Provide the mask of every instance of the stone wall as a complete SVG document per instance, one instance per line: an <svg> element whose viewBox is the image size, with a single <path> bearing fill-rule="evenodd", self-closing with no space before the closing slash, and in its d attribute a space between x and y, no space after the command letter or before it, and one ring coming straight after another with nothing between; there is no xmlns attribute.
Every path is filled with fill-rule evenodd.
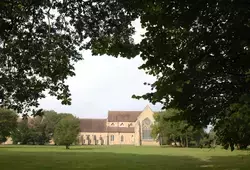
<svg viewBox="0 0 250 170"><path fill-rule="evenodd" d="M135 134L133 133L108 133L109 139L109 145L134 145L135 143ZM112 142L112 136L114 137L113 140L114 139ZM123 137L123 142L122 140Z"/></svg>

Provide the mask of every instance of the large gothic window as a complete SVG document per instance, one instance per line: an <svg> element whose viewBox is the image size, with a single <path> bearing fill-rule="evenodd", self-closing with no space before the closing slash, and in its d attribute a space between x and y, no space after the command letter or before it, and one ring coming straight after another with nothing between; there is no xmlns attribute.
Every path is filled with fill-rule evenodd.
<svg viewBox="0 0 250 170"><path fill-rule="evenodd" d="M145 118L142 122L142 138L143 140L147 140L152 139L151 134L151 129L152 131L151 127L152 123L149 118Z"/></svg>

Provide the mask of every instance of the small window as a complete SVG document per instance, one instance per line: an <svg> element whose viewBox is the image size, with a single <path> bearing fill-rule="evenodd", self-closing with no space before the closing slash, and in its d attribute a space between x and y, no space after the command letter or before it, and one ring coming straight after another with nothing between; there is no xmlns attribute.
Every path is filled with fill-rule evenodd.
<svg viewBox="0 0 250 170"><path fill-rule="evenodd" d="M114 141L114 135L111 135L111 141Z"/></svg>

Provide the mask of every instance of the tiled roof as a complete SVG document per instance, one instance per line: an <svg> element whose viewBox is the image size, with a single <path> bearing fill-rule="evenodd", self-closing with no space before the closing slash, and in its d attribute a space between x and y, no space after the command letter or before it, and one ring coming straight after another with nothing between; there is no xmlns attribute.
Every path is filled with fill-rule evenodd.
<svg viewBox="0 0 250 170"><path fill-rule="evenodd" d="M80 119L80 131L83 132L106 132L106 119Z"/></svg>
<svg viewBox="0 0 250 170"><path fill-rule="evenodd" d="M134 127L107 127L106 124L106 119L80 119L80 131L83 132L106 132L115 133L119 132L124 133L134 133Z"/></svg>
<svg viewBox="0 0 250 170"><path fill-rule="evenodd" d="M132 127L107 127L107 132L111 132L110 133L114 132L129 133L134 133L134 128Z"/></svg>
<svg viewBox="0 0 250 170"><path fill-rule="evenodd" d="M108 121L111 122L135 122L142 111L109 111L108 114Z"/></svg>

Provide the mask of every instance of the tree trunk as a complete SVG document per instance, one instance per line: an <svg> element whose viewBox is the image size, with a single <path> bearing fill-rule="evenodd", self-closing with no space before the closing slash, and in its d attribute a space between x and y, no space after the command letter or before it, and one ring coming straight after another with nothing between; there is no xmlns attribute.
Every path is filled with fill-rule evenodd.
<svg viewBox="0 0 250 170"><path fill-rule="evenodd" d="M69 145L66 145L66 149L69 149Z"/></svg>
<svg viewBox="0 0 250 170"><path fill-rule="evenodd" d="M188 147L188 138L186 133L186 147Z"/></svg>
<svg viewBox="0 0 250 170"><path fill-rule="evenodd" d="M180 136L181 147L183 147L183 143L182 136Z"/></svg>

